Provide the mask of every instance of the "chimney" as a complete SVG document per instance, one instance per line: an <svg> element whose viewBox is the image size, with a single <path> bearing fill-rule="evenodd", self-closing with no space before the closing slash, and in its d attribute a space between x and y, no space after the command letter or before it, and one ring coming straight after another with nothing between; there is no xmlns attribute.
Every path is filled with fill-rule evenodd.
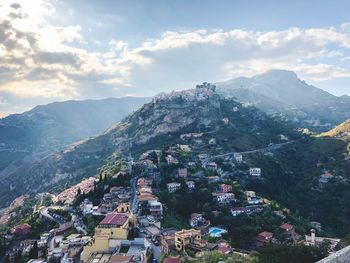
<svg viewBox="0 0 350 263"><path fill-rule="evenodd" d="M317 232L313 229L311 229L311 244L314 245L315 245L315 232Z"/></svg>

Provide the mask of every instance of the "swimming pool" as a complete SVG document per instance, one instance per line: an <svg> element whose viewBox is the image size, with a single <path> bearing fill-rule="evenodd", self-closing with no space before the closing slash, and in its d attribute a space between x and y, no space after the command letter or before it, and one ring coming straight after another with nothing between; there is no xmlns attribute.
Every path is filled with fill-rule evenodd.
<svg viewBox="0 0 350 263"><path fill-rule="evenodd" d="M224 234L227 233L227 230L221 228L215 227L211 227L209 230L209 235L213 237L221 237L223 233Z"/></svg>

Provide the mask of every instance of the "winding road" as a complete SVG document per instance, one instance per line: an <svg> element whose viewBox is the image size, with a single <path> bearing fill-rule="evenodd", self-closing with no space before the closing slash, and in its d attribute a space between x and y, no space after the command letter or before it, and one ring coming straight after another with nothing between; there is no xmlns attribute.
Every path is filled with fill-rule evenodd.
<svg viewBox="0 0 350 263"><path fill-rule="evenodd" d="M231 152L223 154L215 155L207 158L205 161L208 162L218 158L223 158L231 156L235 153L239 153L243 155L247 155L250 154L267 152L274 151L284 146L296 142L294 141L288 141L288 142L276 144L271 144L266 147L248 151L240 152Z"/></svg>

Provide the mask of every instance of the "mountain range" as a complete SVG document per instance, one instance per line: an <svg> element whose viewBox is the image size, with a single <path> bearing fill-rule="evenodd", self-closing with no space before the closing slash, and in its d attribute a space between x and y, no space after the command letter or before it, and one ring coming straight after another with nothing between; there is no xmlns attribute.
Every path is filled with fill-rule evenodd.
<svg viewBox="0 0 350 263"><path fill-rule="evenodd" d="M51 190L53 186L69 182L78 182L81 178L97 174L97 170L114 154L120 154L138 156L145 151L161 147L164 145L180 143L180 135L184 133L193 133L198 132L203 133L205 139L215 138L218 144L226 151L245 151L265 147L272 142L280 142L280 133L291 137L295 136L293 129L272 119L264 113L252 107L244 107L238 102L232 99L226 99L210 88L204 87L155 97L151 102L144 105L138 110L102 134L71 145L63 150L49 155L39 160L18 166L2 178L1 184L5 186L0 189L1 203L5 202L18 194Z"/></svg>
<svg viewBox="0 0 350 263"><path fill-rule="evenodd" d="M0 120L0 170L0 180L2 187L0 191L0 206L4 206L15 197L21 194L52 190L56 187L67 183L71 184L85 177L97 174L100 167L106 163L108 159L121 154L137 157L145 151L171 144L181 143L180 134L198 132L203 133L206 139L214 138L222 152L247 151L265 147L271 143L279 143L282 135L298 139L303 135L296 133L297 128L306 127L316 131L326 131L350 117L350 100L348 96L337 97L310 85L299 79L295 73L282 70L275 70L249 78L240 78L216 84L216 90L208 82L195 89L160 95L152 98L133 98L108 99L97 101L71 101L39 106L30 111L20 114L12 115Z"/></svg>
<svg viewBox="0 0 350 263"><path fill-rule="evenodd" d="M297 126L302 127L309 128L315 131L325 131L344 121L350 117L350 96L344 96L337 97L323 90L308 84L304 81L299 79L297 75L292 71L280 70L272 70L263 74L254 76L250 78L243 77L216 84L221 94L236 97L241 103L254 106L271 115L280 117L281 119L294 122Z"/></svg>
<svg viewBox="0 0 350 263"><path fill-rule="evenodd" d="M4 118L0 119L0 180L2 180L18 168L28 163L32 163L39 160L52 153L59 150L72 143L103 132L112 125L137 109L151 98L124 97L126 98L112 98L100 100L71 101L57 102L46 105L38 106L29 111L19 114L14 114Z"/></svg>

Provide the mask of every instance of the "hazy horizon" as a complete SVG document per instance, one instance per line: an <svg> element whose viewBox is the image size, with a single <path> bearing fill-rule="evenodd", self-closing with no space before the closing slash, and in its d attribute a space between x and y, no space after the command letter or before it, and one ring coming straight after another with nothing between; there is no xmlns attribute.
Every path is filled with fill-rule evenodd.
<svg viewBox="0 0 350 263"><path fill-rule="evenodd" d="M350 25L347 11L350 5L346 0L320 4L316 1L294 1L279 3L272 1L194 1L159 2L155 1L69 1L37 0L33 1L17 0L3 0L0 5L0 40L1 67L0 98L0 116L21 112L42 104L73 99L99 99L111 97L136 96L152 96L159 93L189 88L204 81L217 82L243 76L251 76L272 69L283 69L295 71L306 82L338 96L345 94L350 95L349 85L350 81L349 51L350 45Z"/></svg>
<svg viewBox="0 0 350 263"><path fill-rule="evenodd" d="M0 112L0 118L4 118L10 115L15 114L20 114L31 110L38 106L46 105L58 102L78 101L97 100L114 99L131 97L138 98L146 97L150 97L150 98L159 94L160 93L158 93L148 96L129 95L112 97L113 96L102 98L89 98L83 99L85 98L76 98L64 100L59 100L45 103L41 104L33 105L33 106L23 110L19 112L5 113L4 114ZM319 88L333 95L338 96L346 95L348 94L337 95L339 94L334 94L326 89ZM190 87L189 87L182 89L175 89L178 90L184 90L194 88L194 86ZM242 75L235 78L223 81L224 82L228 81L245 76ZM275 69L278 70L285 70L283 69ZM216 82L220 84L220 81ZM169 91L164 91L165 92L171 92ZM160 92L161 93L163 93L163 91ZM311 86L311 83L307 83L310 84ZM262 72L265 73L267 72Z"/></svg>

